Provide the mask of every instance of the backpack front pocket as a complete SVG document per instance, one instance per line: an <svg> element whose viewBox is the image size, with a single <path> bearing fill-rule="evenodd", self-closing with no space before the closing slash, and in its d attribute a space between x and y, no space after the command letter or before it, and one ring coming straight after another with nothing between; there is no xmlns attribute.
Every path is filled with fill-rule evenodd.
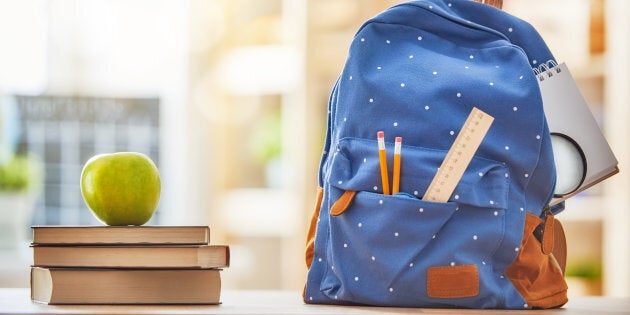
<svg viewBox="0 0 630 315"><path fill-rule="evenodd" d="M420 278L409 277L409 272L421 267L414 264L417 258L422 256L425 249L437 238L437 234L443 226L451 217L458 207L455 203L434 203L403 195L386 196L370 192L358 192L348 209L343 214L330 217L330 227L329 270L322 287L331 298L363 301L367 304L375 302L385 294L396 296L414 294L404 283L410 281L417 284ZM394 290L402 290L394 295Z"/></svg>
<svg viewBox="0 0 630 315"><path fill-rule="evenodd" d="M325 253L316 257L313 263L326 265L320 289L323 294L338 303L409 306L455 306L472 307L474 298L479 299L497 293L492 291L497 280L492 267L493 256L503 238L505 226L505 209L507 205L507 168L500 163L476 157L472 161L449 202L439 203L420 199L444 156L444 151L408 146L404 147L400 186L401 194L383 195L379 190L380 173L378 168L376 141L356 139L342 139L333 159L326 180L325 208L329 211L328 222L330 227ZM452 271L461 272L477 283L467 283L466 294L449 294L449 287L436 286L435 275L448 274ZM464 292L455 287L451 292ZM433 290L427 288L431 279Z"/></svg>

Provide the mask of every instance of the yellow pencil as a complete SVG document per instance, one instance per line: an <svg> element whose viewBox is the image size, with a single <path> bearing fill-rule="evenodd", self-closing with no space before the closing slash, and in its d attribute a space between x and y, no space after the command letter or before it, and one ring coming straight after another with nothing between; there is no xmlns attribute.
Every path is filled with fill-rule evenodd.
<svg viewBox="0 0 630 315"><path fill-rule="evenodd" d="M385 144L384 137L384 132L378 130L377 135L379 154L379 159L381 175L383 190L383 195L389 195L390 193L389 189L388 172L386 154Z"/></svg>
<svg viewBox="0 0 630 315"><path fill-rule="evenodd" d="M392 194L396 194L399 192L400 178L401 159L401 155L402 137L395 137L394 158L393 180L392 187Z"/></svg>

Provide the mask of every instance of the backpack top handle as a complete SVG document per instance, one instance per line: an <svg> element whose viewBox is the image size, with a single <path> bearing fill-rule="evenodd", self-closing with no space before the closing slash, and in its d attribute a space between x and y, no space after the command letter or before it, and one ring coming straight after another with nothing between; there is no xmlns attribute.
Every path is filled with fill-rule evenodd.
<svg viewBox="0 0 630 315"><path fill-rule="evenodd" d="M504 0L475 0L476 2L480 2L485 4L493 6L499 9L502 9L503 1Z"/></svg>

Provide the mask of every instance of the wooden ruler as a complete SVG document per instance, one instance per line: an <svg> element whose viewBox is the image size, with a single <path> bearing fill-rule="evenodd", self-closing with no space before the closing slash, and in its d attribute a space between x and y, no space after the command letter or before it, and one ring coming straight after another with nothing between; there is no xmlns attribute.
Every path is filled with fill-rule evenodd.
<svg viewBox="0 0 630 315"><path fill-rule="evenodd" d="M425 200L436 202L447 202L455 189L463 174L490 127L494 119L493 117L474 107L466 120L459 133L429 186L423 198Z"/></svg>

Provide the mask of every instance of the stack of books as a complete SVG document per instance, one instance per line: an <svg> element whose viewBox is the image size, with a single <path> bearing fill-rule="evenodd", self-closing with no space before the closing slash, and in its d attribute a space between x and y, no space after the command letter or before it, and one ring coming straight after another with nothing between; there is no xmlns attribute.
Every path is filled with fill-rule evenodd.
<svg viewBox="0 0 630 315"><path fill-rule="evenodd" d="M31 297L33 301L51 304L219 304L221 289L220 270L228 267L230 258L228 245L210 245L210 228L205 226L33 226L33 265L31 269Z"/></svg>

